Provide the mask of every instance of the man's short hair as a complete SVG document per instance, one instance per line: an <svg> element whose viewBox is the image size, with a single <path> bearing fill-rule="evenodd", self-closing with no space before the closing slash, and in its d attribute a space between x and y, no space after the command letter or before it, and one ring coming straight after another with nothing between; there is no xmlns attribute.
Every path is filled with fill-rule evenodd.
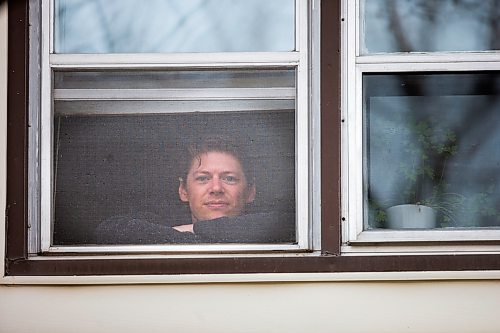
<svg viewBox="0 0 500 333"><path fill-rule="evenodd" d="M223 136L212 136L199 139L188 144L180 159L181 181L185 182L190 169L192 162L195 158L199 159L200 155L212 152L216 152L229 154L236 158L240 163L248 185L254 185L255 173L253 165L249 159L249 147L244 145L229 137Z"/></svg>

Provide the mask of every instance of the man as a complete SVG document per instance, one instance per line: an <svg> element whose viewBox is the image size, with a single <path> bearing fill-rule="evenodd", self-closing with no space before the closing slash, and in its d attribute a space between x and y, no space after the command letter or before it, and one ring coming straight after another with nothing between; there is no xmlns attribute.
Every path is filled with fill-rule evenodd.
<svg viewBox="0 0 500 333"><path fill-rule="evenodd" d="M192 145L189 150L189 167L184 178L179 178L180 182L178 191L181 201L188 203L191 211L191 224L177 226L173 228L182 232L193 232L193 227L196 222L216 219L222 217L233 217L241 215L244 211L246 205L254 201L256 194L255 181L248 171L248 167L244 168L242 164L243 158L242 149L224 139L211 138L204 141L200 146Z"/></svg>
<svg viewBox="0 0 500 333"><path fill-rule="evenodd" d="M253 202L256 196L255 176L250 162L243 148L235 144L228 138L206 138L199 143L191 144L181 160L181 168L183 176L179 178L178 194L181 201L189 206L191 215L184 223L171 227L152 213L140 214L135 217L114 217L100 224L95 233L95 243L100 244L144 244L175 243L262 243L291 242L295 241L294 222L294 217L283 214L263 213L247 214L247 205Z"/></svg>

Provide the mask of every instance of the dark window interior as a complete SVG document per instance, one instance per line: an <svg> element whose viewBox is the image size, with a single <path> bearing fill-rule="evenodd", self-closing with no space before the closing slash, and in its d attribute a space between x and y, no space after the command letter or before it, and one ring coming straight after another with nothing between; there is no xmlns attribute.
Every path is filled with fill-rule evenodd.
<svg viewBox="0 0 500 333"><path fill-rule="evenodd" d="M94 116L61 116L55 119L54 150L55 185L55 218L53 244L60 245L88 244L90 235L99 223L115 216L135 216L148 213L156 214L168 226L183 224L189 214L188 206L180 201L178 195L179 177L184 177L179 164L186 146L191 140L210 136L214 134L237 139L246 146L247 156L254 170L257 193L255 201L247 207L247 213L277 212L293 216L295 211L295 118L293 110L269 111L172 114L157 114ZM295 219L287 219L287 223L293 228L295 224Z"/></svg>

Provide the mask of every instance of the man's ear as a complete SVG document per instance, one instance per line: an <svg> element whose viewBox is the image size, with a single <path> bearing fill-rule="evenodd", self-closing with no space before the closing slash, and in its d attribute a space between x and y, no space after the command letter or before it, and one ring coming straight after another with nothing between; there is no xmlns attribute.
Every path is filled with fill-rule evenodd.
<svg viewBox="0 0 500 333"><path fill-rule="evenodd" d="M178 191L179 193L179 197L182 202L187 202L189 201L188 196L188 194L183 181L180 179L179 187Z"/></svg>
<svg viewBox="0 0 500 333"><path fill-rule="evenodd" d="M250 203L253 202L256 196L256 187L254 182L248 189L248 193L246 203Z"/></svg>

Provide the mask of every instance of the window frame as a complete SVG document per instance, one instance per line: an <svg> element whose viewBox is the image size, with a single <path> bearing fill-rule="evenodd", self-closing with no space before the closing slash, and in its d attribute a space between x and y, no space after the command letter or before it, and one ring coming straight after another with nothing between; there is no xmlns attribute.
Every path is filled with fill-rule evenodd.
<svg viewBox="0 0 500 333"><path fill-rule="evenodd" d="M308 1L294 1L295 13L295 47L293 51L279 52L230 52L208 53L147 53L75 54L55 53L53 36L55 19L54 14L55 0L46 0L41 3L42 30L41 83L42 96L40 136L41 140L41 174L40 188L41 204L40 231L41 245L42 252L53 253L138 253L163 252L208 253L225 251L242 252L282 251L297 252L312 250L311 233L310 205L306 204L310 201L309 164L296 162L295 193L296 201L305 203L296 205L296 226L297 244L198 244L194 245L172 244L94 246L90 245L81 246L57 245L52 244L53 227L46 222L53 221L54 212L53 195L53 151L45 147L52 147L53 129L54 102L65 95L63 91L54 88L52 78L56 71L67 71L98 70L107 71L128 69L135 70L184 70L188 71L202 69L228 70L233 69L241 70L254 69L263 70L280 68L295 69L296 75L294 92L296 123L308 124L309 119L307 86L309 86L308 61L309 28ZM295 141L296 160L310 160L308 145L308 126L296 126ZM160 90L141 91L137 89L137 95L143 95L137 100L163 100L172 91ZM202 94L210 94L210 88L201 93L195 89L190 92L186 89L184 97L188 100L203 100ZM232 98L228 89L213 89L212 93L226 93L228 101ZM121 92L113 89L115 96L101 100L113 100ZM132 97L129 92L122 91L122 96ZM255 97L265 98L265 94L261 91ZM86 96L90 100L95 99L102 96ZM76 99L83 100L80 93L80 98L76 94ZM245 91L238 94L243 98ZM75 98L74 90L70 100ZM180 93L175 91L178 98Z"/></svg>
<svg viewBox="0 0 500 333"><path fill-rule="evenodd" d="M24 276L54 277L61 276L145 275L228 274L284 273L404 272L433 271L500 270L500 256L496 254L421 255L409 254L396 254L378 255L368 254L352 255L341 252L341 221L345 220L341 213L341 166L346 167L341 161L341 128L345 121L341 116L341 51L345 43L341 45L341 26L347 22L341 11L341 0L322 0L321 7L320 91L321 121L320 163L321 181L320 202L314 203L321 206L321 250L317 252L291 255L276 254L259 255L255 254L241 255L214 256L201 258L176 256L166 257L161 255L141 256L114 255L94 257L84 256L30 256L28 250L28 156L27 152L29 123L28 112L29 57L28 18L28 1L9 1L8 34L9 38L8 57L7 163L6 251L5 262L5 277L14 278Z"/></svg>
<svg viewBox="0 0 500 333"><path fill-rule="evenodd" d="M344 12L349 22L346 27L345 38L356 43L345 43L344 74L343 116L347 121L347 125L343 129L343 158L348 161L349 169L343 169L343 193L347 193L348 200L343 205L343 215L347 221L343 227L343 251L347 253L360 253L364 252L387 253L422 253L485 252L500 253L500 230L492 228L468 230L364 230L364 194L365 188L363 170L365 166L363 153L365 144L363 136L363 81L363 74L381 73L385 74L462 73L485 71L499 71L498 51L460 52L371 53L363 54L360 49L362 35L361 4L362 0L348 2Z"/></svg>

